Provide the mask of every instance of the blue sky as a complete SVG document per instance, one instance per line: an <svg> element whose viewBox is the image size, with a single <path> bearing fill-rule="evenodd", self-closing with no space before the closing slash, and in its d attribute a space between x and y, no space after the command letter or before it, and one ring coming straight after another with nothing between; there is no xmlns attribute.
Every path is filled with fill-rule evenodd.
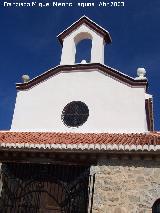
<svg viewBox="0 0 160 213"><path fill-rule="evenodd" d="M122 7L86 7L84 8L76 6L78 2L88 2L71 0L58 2L73 2L73 7L58 7L38 8L40 7L27 8L3 7L3 1L0 2L0 130L10 129L11 122L13 113L16 95L15 82L21 82L22 74L27 74L32 78L59 64L61 51L61 46L56 37L62 31L83 15L87 16L109 31L112 38L112 44L106 46L105 51L105 64L121 71L133 77L136 77L136 71L138 67L145 67L149 84L148 93L153 94L154 102L154 108L155 130L160 130L160 90L159 88L160 70L160 0L149 1L145 0L124 0L126 6ZM92 2L96 5L101 1L87 1ZM53 2L50 0L44 2ZM109 0L103 2L110 2Z"/></svg>

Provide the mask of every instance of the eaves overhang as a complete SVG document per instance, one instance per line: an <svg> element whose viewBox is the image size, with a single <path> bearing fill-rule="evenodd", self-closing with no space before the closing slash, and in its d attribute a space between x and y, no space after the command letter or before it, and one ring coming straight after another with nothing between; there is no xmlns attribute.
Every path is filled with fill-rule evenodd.
<svg viewBox="0 0 160 213"><path fill-rule="evenodd" d="M22 132L0 131L0 150L21 150L25 151L28 150L35 151L39 150L47 152L55 151L68 152L114 152L125 153L123 152L132 153L140 152L143 153L160 153L160 133L156 132L140 133L125 134L111 133L67 133L45 132Z"/></svg>

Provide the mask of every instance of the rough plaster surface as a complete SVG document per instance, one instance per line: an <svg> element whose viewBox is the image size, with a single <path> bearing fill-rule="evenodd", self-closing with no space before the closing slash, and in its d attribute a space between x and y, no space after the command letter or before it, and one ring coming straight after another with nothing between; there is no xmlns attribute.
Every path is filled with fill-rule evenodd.
<svg viewBox="0 0 160 213"><path fill-rule="evenodd" d="M126 161L112 160L114 161L103 160L96 166L91 167L92 172L95 172L95 184L93 206L93 213L152 213L152 207L154 203L160 196L160 167L159 162L149 161L132 161L130 160Z"/></svg>

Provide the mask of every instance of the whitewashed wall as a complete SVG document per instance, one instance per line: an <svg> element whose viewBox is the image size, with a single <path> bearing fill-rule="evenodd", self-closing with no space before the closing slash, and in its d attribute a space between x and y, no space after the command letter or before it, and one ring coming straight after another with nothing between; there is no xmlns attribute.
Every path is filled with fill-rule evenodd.
<svg viewBox="0 0 160 213"><path fill-rule="evenodd" d="M44 131L67 132L142 132L146 131L145 102L145 93L144 88L132 88L112 78L97 71L88 71L79 72L60 73L26 91L19 91L17 95L15 110L13 118L11 130L16 131ZM89 107L89 116L87 121L81 126L77 128L70 128L64 125L61 119L61 114L64 107L71 101L82 101Z"/></svg>
<svg viewBox="0 0 160 213"><path fill-rule="evenodd" d="M70 65L75 64L76 45L79 42L84 39L88 39L87 38L92 40L91 59L90 63L100 63L104 64L104 43L105 45L104 39L103 37L94 31L84 24L83 24L64 39L63 44L62 52L61 56L61 60L60 64L63 65Z"/></svg>

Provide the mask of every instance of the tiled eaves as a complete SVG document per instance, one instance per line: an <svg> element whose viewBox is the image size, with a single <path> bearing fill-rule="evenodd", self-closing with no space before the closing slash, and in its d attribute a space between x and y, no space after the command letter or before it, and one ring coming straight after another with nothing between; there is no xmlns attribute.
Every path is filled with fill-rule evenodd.
<svg viewBox="0 0 160 213"><path fill-rule="evenodd" d="M7 131L9 132L0 131L0 149L6 148L11 149L9 148L20 149L34 149L57 150L65 150L67 151L72 150L83 151L81 150L92 151L97 151L95 150L104 151L160 151L160 133L156 132L151 132L143 134L133 133L135 134L120 134L98 133L65 133L43 132L15 132Z"/></svg>

